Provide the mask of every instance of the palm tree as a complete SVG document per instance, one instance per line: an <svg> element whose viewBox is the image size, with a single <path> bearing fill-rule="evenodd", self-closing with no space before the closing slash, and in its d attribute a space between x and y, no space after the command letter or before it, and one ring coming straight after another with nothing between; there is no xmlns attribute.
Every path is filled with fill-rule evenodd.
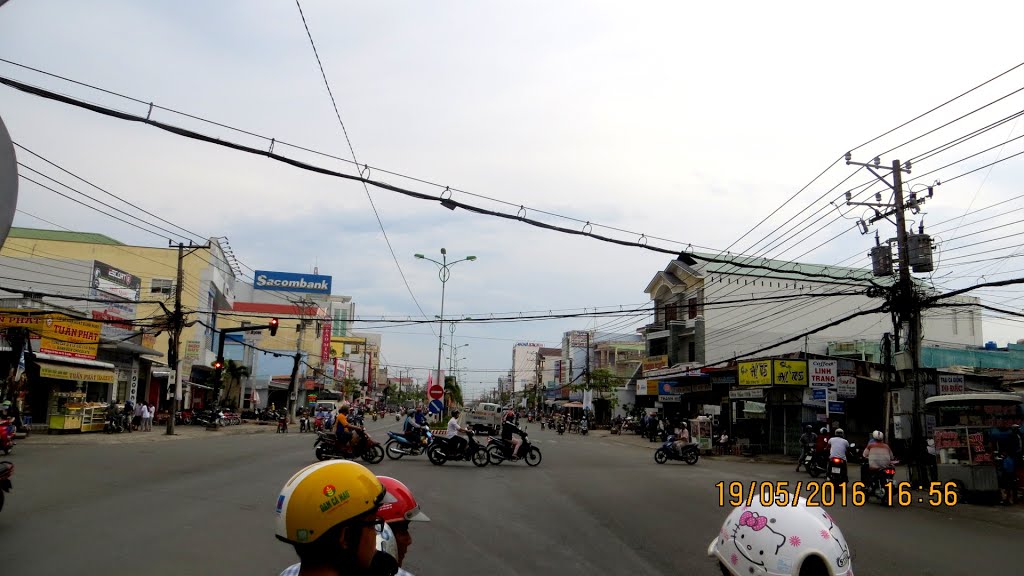
<svg viewBox="0 0 1024 576"><path fill-rule="evenodd" d="M251 371L249 367L242 364L237 363L229 358L226 362L222 372L222 382L224 391L225 405L234 405L234 399L239 396L242 378L247 378L251 376Z"/></svg>
<svg viewBox="0 0 1024 576"><path fill-rule="evenodd" d="M444 393L448 398L448 405L463 406L463 397L460 385L458 383L456 377L445 377L445 388Z"/></svg>

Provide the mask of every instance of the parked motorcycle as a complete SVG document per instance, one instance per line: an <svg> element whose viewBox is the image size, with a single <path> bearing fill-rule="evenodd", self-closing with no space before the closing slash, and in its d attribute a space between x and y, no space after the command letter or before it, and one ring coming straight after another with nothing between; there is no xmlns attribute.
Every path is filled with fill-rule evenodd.
<svg viewBox="0 0 1024 576"><path fill-rule="evenodd" d="M432 433L428 429L424 437L420 438L418 442L412 442L404 435L389 430L388 435L389 439L386 443L384 448L385 452L390 459L397 460L406 455L414 456L419 455L427 451L429 447L434 440Z"/></svg>
<svg viewBox="0 0 1024 576"><path fill-rule="evenodd" d="M670 460L678 460L685 461L689 466L697 463L699 459L699 446L695 443L691 443L684 446L678 453L673 445L676 440L675 435L670 435L663 445L655 451L654 456L655 461L659 464L663 464Z"/></svg>
<svg viewBox="0 0 1024 576"><path fill-rule="evenodd" d="M431 463L437 465L442 465L448 461L457 461L468 460L478 467L485 467L489 461L489 455L486 449L475 440L473 432L467 432L468 440L467 446L462 450L456 450L451 443L451 438L445 437L437 437L427 450L427 456Z"/></svg>
<svg viewBox="0 0 1024 576"><path fill-rule="evenodd" d="M350 450L342 449L339 445L335 434L327 432L320 432L317 439L314 443L315 455L318 460L322 461L330 459L341 459L354 460L360 458L369 463L375 464L381 462L384 457L384 450L382 446L371 438L369 434L356 431L358 439L354 448Z"/></svg>
<svg viewBox="0 0 1024 576"><path fill-rule="evenodd" d="M12 488L11 478L13 474L14 464L8 461L0 461L0 511L2 511L5 497L4 494L10 492Z"/></svg>
<svg viewBox="0 0 1024 576"><path fill-rule="evenodd" d="M10 453L14 446L14 438L15 428L13 419L8 418L4 419L0 419L0 448L4 453L6 455Z"/></svg>
<svg viewBox="0 0 1024 576"><path fill-rule="evenodd" d="M511 459L514 448L513 444L496 437L489 437L487 450L489 462L495 465L500 465L503 461ZM530 443L527 435L522 436L522 444L519 450L520 458L525 460L529 466L536 466L540 464L542 457L540 449Z"/></svg>

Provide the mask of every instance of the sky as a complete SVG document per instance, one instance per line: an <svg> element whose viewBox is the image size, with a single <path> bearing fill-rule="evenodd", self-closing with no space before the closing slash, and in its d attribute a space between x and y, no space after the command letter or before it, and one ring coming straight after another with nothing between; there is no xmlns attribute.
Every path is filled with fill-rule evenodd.
<svg viewBox="0 0 1024 576"><path fill-rule="evenodd" d="M436 196L442 190L398 174L507 202L454 193L455 199L489 209L517 213L579 230L587 221L629 232L595 228L595 232L681 250L687 245L817 263L862 265L873 240L854 231L858 210L830 224L838 208L810 220L816 234L773 245L772 237L833 200L841 207L841 192L872 178L862 171L836 189L855 169L840 163L791 198L848 150L860 161L914 157L1024 108L1024 93L1014 94L934 134L928 131L1024 86L1024 67L868 145L858 146L1020 63L1019 25L1024 7L1011 1L977 7L951 2L786 3L576 2L363 2L303 0L303 9L358 161L372 166L369 177ZM148 210L203 236L227 236L237 258L253 269L331 274L335 293L353 296L359 315L431 318L440 312L441 288L435 267L412 254L479 258L456 265L445 288L445 315L480 317L493 313L644 305L644 288L670 257L457 210L370 187L370 195L410 289L405 285L361 185L47 101L0 86L0 113L16 142ZM0 7L0 57L281 141L351 159L294 1L172 2L13 0ZM942 244L934 280L940 290L1018 276L1018 259L980 260L1017 253L1024 156L939 185L924 211L925 224L953 220L935 229ZM491 388L509 367L516 341L557 345L566 329L633 332L645 319L580 319L458 326L454 334L469 393ZM105 233L126 243L165 246L165 238L128 226L23 181L15 226L52 227L28 214L77 230ZM1011 120L963 144L916 164L912 176L952 164L912 184L945 180L1024 150L1024 124ZM419 378L436 363L437 335L429 325L386 327L371 323L368 329L382 334L384 363L412 367ZM149 107L0 62L0 75L142 116ZM152 118L259 148L270 142L156 109ZM1024 336L1018 321L987 317L983 336L1002 345ZM977 292L986 302L1019 311L1022 291L1011 286ZM278 145L275 152L351 174L352 165ZM19 152L19 159L42 170L44 165ZM894 229L882 222L883 240Z"/></svg>

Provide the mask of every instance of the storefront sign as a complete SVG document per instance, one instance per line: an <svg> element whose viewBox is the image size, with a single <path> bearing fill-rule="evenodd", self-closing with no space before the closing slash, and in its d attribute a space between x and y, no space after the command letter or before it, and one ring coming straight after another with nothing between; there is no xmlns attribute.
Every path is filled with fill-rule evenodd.
<svg viewBox="0 0 1024 576"><path fill-rule="evenodd" d="M257 290L315 293L322 294L331 294L332 277L324 275L292 273L267 271L255 270L253 288Z"/></svg>
<svg viewBox="0 0 1024 576"><path fill-rule="evenodd" d="M809 379L811 387L831 387L835 385L837 381L838 371L838 362L834 360L829 360L813 359L808 361L810 370Z"/></svg>
<svg viewBox="0 0 1024 576"><path fill-rule="evenodd" d="M660 369L668 367L668 355L660 355L658 356L653 356L644 358L643 363L643 373L647 373L648 371Z"/></svg>
<svg viewBox="0 0 1024 576"><path fill-rule="evenodd" d="M637 386L636 395L658 395L658 380L637 380Z"/></svg>
<svg viewBox="0 0 1024 576"><path fill-rule="evenodd" d="M321 350L321 365L327 364L329 362L331 349L331 322L325 322L322 327Z"/></svg>
<svg viewBox="0 0 1024 576"><path fill-rule="evenodd" d="M155 349L156 343L156 335L148 333L143 333L141 341L142 346L152 349Z"/></svg>
<svg viewBox="0 0 1024 576"><path fill-rule="evenodd" d="M61 356L88 359L95 359L101 331L100 324L90 321L73 319L61 314L28 314L22 309L0 309L0 328L23 328L29 330L33 337L40 337L38 352Z"/></svg>
<svg viewBox="0 0 1024 576"><path fill-rule="evenodd" d="M764 397L764 389L737 390L730 390L729 397L732 400L759 399Z"/></svg>
<svg viewBox="0 0 1024 576"><path fill-rule="evenodd" d="M675 403L681 401L681 395L658 395L658 401L664 403Z"/></svg>
<svg viewBox="0 0 1024 576"><path fill-rule="evenodd" d="M136 401L138 392L139 375L140 367L139 362L137 357L134 357L131 364L128 399L134 402Z"/></svg>
<svg viewBox="0 0 1024 576"><path fill-rule="evenodd" d="M711 385L734 385L738 383L736 374L732 373L720 374L716 373L710 375Z"/></svg>
<svg viewBox="0 0 1024 576"><path fill-rule="evenodd" d="M677 386L677 382L670 380L662 380L658 382L658 395L665 395L680 394L676 390Z"/></svg>
<svg viewBox="0 0 1024 576"><path fill-rule="evenodd" d="M830 414L843 414L845 410L845 402L839 401L829 401L828 404L828 410Z"/></svg>
<svg viewBox="0 0 1024 576"><path fill-rule="evenodd" d="M856 398L857 394L857 381L855 376L838 376L837 379L836 389L839 397L848 398Z"/></svg>
<svg viewBox="0 0 1024 576"><path fill-rule="evenodd" d="M774 379L774 384L779 385L783 385L806 386L808 382L807 375L807 362L800 360L775 360L773 363Z"/></svg>
<svg viewBox="0 0 1024 576"><path fill-rule="evenodd" d="M763 386L772 384L772 363L769 359L760 361L746 362L739 362L738 367L739 385L746 386Z"/></svg>
<svg viewBox="0 0 1024 576"><path fill-rule="evenodd" d="M186 360L190 360L194 361L200 358L202 343L197 340L187 340L183 357Z"/></svg>
<svg viewBox="0 0 1024 576"><path fill-rule="evenodd" d="M965 390L965 379L963 375L939 374L938 379L939 395L952 394L962 394Z"/></svg>
<svg viewBox="0 0 1024 576"><path fill-rule="evenodd" d="M114 372L108 369L94 368L75 366L69 366L39 362L40 377L63 380L114 384Z"/></svg>

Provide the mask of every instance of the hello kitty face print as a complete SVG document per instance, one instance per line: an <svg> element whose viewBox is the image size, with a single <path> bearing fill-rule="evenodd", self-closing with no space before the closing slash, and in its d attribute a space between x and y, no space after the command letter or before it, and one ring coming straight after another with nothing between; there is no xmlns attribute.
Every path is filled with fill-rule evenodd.
<svg viewBox="0 0 1024 576"><path fill-rule="evenodd" d="M821 535L823 539L832 539L837 545L840 552L838 556L835 560L838 567L842 568L848 565L850 561L850 553L844 541L836 536L834 532L836 528L832 518L827 512L822 512L822 516L829 527L821 530Z"/></svg>
<svg viewBox="0 0 1024 576"><path fill-rule="evenodd" d="M756 512L746 510L740 516L732 531L732 541L738 553L749 562L767 571L766 565L775 565L774 560L779 551L786 543L786 537L782 534L775 531L769 524L774 521ZM739 558L733 555L733 565L738 562Z"/></svg>

